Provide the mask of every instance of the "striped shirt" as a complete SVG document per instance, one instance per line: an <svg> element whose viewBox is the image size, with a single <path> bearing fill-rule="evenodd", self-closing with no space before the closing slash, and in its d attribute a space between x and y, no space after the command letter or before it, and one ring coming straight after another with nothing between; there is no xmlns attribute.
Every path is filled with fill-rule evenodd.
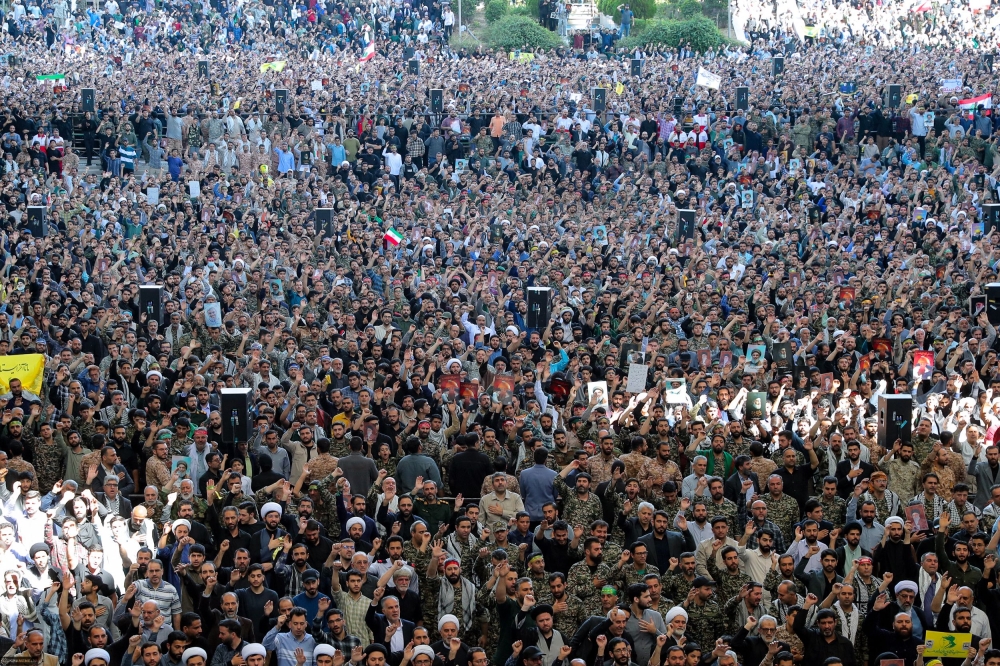
<svg viewBox="0 0 1000 666"><path fill-rule="evenodd" d="M137 153L135 148L131 146L121 146L119 150L119 154L122 162L123 168L132 171L134 171Z"/></svg>
<svg viewBox="0 0 1000 666"><path fill-rule="evenodd" d="M275 652L277 656L277 666L296 666L297 662L295 654L296 649L302 649L305 654L305 666L311 666L315 664L313 653L316 645L316 641L313 636L306 632L301 640L296 640L291 631L279 633L279 628L276 624L266 635L263 640L263 646L267 649Z"/></svg>
<svg viewBox="0 0 1000 666"><path fill-rule="evenodd" d="M147 601L154 601L168 624L172 623L174 614L179 615L182 611L181 602L177 592L173 585L162 581L158 588L153 588L147 580L137 580L136 602L141 604Z"/></svg>

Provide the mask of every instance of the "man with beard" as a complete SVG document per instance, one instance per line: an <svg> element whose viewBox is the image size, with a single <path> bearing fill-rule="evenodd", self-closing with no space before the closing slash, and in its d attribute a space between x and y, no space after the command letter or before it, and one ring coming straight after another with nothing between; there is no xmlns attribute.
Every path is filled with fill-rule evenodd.
<svg viewBox="0 0 1000 666"><path fill-rule="evenodd" d="M680 528L681 532L668 531L669 520L667 512L662 511L656 511L653 518L653 531L649 534L640 537L637 541L646 545L648 550L648 561L660 571L664 571L672 558L679 558L682 553L696 551L696 544L691 534L687 529L686 519L679 515L675 520L675 524Z"/></svg>
<svg viewBox="0 0 1000 666"><path fill-rule="evenodd" d="M632 655L633 651L629 641L624 638L619 637L608 640L606 636L601 635L597 637L598 657L603 659L607 653L610 653L610 664L606 659L604 663L610 666L638 666L637 662L632 660Z"/></svg>
<svg viewBox="0 0 1000 666"><path fill-rule="evenodd" d="M469 658L470 646L460 638L459 620L454 614L446 614L439 617L437 624L437 632L440 638L429 646L435 655L444 655L446 663L453 664L468 664Z"/></svg>
<svg viewBox="0 0 1000 666"><path fill-rule="evenodd" d="M914 447L912 443L895 440L892 449L880 462L880 469L887 474L888 479L887 486L889 490L900 498L910 498L919 486L919 481L921 473L920 464L914 459ZM922 427L926 421L921 421Z"/></svg>
<svg viewBox="0 0 1000 666"><path fill-rule="evenodd" d="M762 499L756 499L751 504L744 533L741 537L739 545L743 547L752 549L757 547L757 536L762 530L767 529L773 533L772 551L782 554L785 550L785 543L782 533L777 524L768 519L768 506Z"/></svg>
<svg viewBox="0 0 1000 666"><path fill-rule="evenodd" d="M951 611L952 616L957 608L962 607L970 609L971 617L971 632L985 639L992 639L992 632L989 619L985 612L975 606L975 597L972 589L964 586L949 585L952 580L946 575L942 577L942 582L931 604L931 609L936 613L940 613L945 600L944 590L946 590L953 607ZM953 617L946 616L947 620L953 625ZM931 624L927 628L935 625Z"/></svg>
<svg viewBox="0 0 1000 666"><path fill-rule="evenodd" d="M575 459L560 471L554 482L556 489L563 499L564 503L562 518L571 525L590 525L593 521L603 519L603 508L599 497L595 494L590 492L592 478L585 472L576 473L574 489L568 486L565 479L571 473L580 469L580 459Z"/></svg>
<svg viewBox="0 0 1000 666"><path fill-rule="evenodd" d="M873 550L873 558L877 575L883 575L890 571L898 580L913 579L917 576L917 565L911 543L911 533L909 528L904 527L904 523L901 518L894 516L885 520L885 526L887 538Z"/></svg>
<svg viewBox="0 0 1000 666"><path fill-rule="evenodd" d="M661 440L656 447L656 456L639 473L638 479L645 495L657 498L662 496L661 486L668 481L673 481L679 487L683 482L683 476L679 467L671 456L671 445L669 441L661 441L669 436L670 425L666 419L660 419L656 425L656 431ZM644 424L644 428L648 428L651 419L647 419ZM639 434L644 434L641 428Z"/></svg>
<svg viewBox="0 0 1000 666"><path fill-rule="evenodd" d="M461 575L461 564L453 558L449 558L441 545L433 545L431 556L427 566L426 589L420 591L425 618L438 617L449 614L458 619L459 626L455 636L468 636L475 629L474 624L476 613L476 588L472 582ZM439 574L443 564L443 579Z"/></svg>
<svg viewBox="0 0 1000 666"><path fill-rule="evenodd" d="M569 592L581 600L590 614L598 614L600 597L598 592L611 579L611 568L603 562L603 547L598 538L593 536L586 539L583 547L584 559L570 567L567 577L567 584Z"/></svg>
<svg viewBox="0 0 1000 666"><path fill-rule="evenodd" d="M547 572L566 572L579 558L578 544L583 532L582 527L574 531L574 538L570 540L570 526L565 520L556 520L551 523L551 538L544 536L545 531L549 528L548 520L543 520L536 529L534 535L534 543L543 554Z"/></svg>
<svg viewBox="0 0 1000 666"><path fill-rule="evenodd" d="M699 544L696 553L696 572L700 575L709 575L708 558L713 555L716 559L716 566L720 568L724 566L720 549L715 547L715 543L720 543L724 546L738 547L738 542L730 536L730 529L729 524L725 517L717 515L711 520L711 537L704 540ZM699 520L697 511L694 515L696 524ZM692 527L688 530L693 532L697 529Z"/></svg>
<svg viewBox="0 0 1000 666"><path fill-rule="evenodd" d="M192 516L200 521L204 521L208 507L208 503L203 499L195 495L195 487L194 482L190 479L182 479L179 485L179 492L174 492L167 495L167 503L166 507L169 511L171 520L175 519L179 517L180 503L185 502L189 502L192 506L193 511ZM189 515L188 520L193 519Z"/></svg>
<svg viewBox="0 0 1000 666"><path fill-rule="evenodd" d="M242 655L247 644L241 635L241 627L239 622L233 619L225 619L218 623L218 644L214 651L211 662L212 666L231 666L235 663L240 663L238 658L234 663L233 658Z"/></svg>
<svg viewBox="0 0 1000 666"><path fill-rule="evenodd" d="M666 628L667 639L665 649L676 646L681 646L685 642L684 638L687 626L688 618L688 613L680 606L675 606L668 611L664 617Z"/></svg>
<svg viewBox="0 0 1000 666"><path fill-rule="evenodd" d="M973 455L968 467L967 473L976 479L976 492L973 504L982 511L992 500L991 489L1000 482L1000 449L994 445L985 447L985 460L982 456L984 444L978 440L973 450Z"/></svg>
<svg viewBox="0 0 1000 666"><path fill-rule="evenodd" d="M490 612L487 647L494 650L493 659L496 663L505 662L512 653L512 643L520 637L524 638L523 626L527 615L535 605L535 600L533 586L530 580L518 577L517 571L511 569L509 561L501 561L495 568L495 575L498 579L492 593L494 604ZM536 644L537 636L527 636L527 644ZM480 602L487 602L488 598L485 594L479 597ZM550 626L552 621L550 612Z"/></svg>
<svg viewBox="0 0 1000 666"><path fill-rule="evenodd" d="M263 505L260 512L263 519L264 527L253 537L257 542L258 562L274 564L277 551L283 547L285 540L293 540L290 534L281 528L281 520L283 513L282 507L277 502L268 502Z"/></svg>
<svg viewBox="0 0 1000 666"><path fill-rule="evenodd" d="M418 523L426 527L427 523L421 518L413 514L414 506L413 499L408 495L399 497L398 504L398 511L394 513L389 512L385 502L379 509L376 520L390 532L400 536L405 539L409 539L414 525ZM396 523L400 524L398 530L394 527Z"/></svg>
<svg viewBox="0 0 1000 666"><path fill-rule="evenodd" d="M260 586L262 596L268 598L274 606L277 602L277 594L271 590L263 588L263 574L258 564L252 565L248 574L249 586L235 592L229 591L219 596L217 588L218 577L211 562L202 566L202 577L205 582L205 591L200 602L198 611L203 620L203 634L213 649L221 643L221 631L219 627L222 621L229 620L237 623L239 635L243 641L253 641L258 633L254 622L247 616L258 617L257 625L267 622L266 604L260 606L257 615L247 610L242 616L239 612L243 598L255 601L255 597L246 594L255 587Z"/></svg>
<svg viewBox="0 0 1000 666"><path fill-rule="evenodd" d="M663 583L663 596L676 602L687 597L697 576L696 571L696 560L694 552L684 552L677 558L671 558L667 570L662 577Z"/></svg>
<svg viewBox="0 0 1000 666"><path fill-rule="evenodd" d="M219 546L219 554L216 559L216 563L220 568L233 566L235 552L244 549L248 550L254 546L252 538L247 532L240 529L239 520L239 510L234 506L226 506L221 513L221 526L216 512L215 505L210 503L210 508L208 512L208 519L215 535L215 541Z"/></svg>
<svg viewBox="0 0 1000 666"><path fill-rule="evenodd" d="M743 656L742 666L759 666L761 661L767 656L769 644L773 641L777 628L777 620L773 616L765 614L758 619L753 616L749 616L734 637L731 644L732 648ZM758 635L749 635L756 628Z"/></svg>
<svg viewBox="0 0 1000 666"><path fill-rule="evenodd" d="M886 531L887 526L877 521L877 511L875 503L869 500L862 502L859 510L861 533L859 544L861 548L873 552L881 543ZM849 512L849 516L854 514Z"/></svg>
<svg viewBox="0 0 1000 666"><path fill-rule="evenodd" d="M973 622L973 611L971 607L962 605L960 599L960 593L958 588L953 587L948 590L946 603L940 608L934 628L937 632L972 633L971 646L978 650L979 644L983 637L974 631ZM942 658L943 666L961 666L963 658Z"/></svg>
<svg viewBox="0 0 1000 666"><path fill-rule="evenodd" d="M836 615L832 610L822 609L816 615L816 628L807 627L806 620L809 615L808 610L819 601L815 594L808 594L801 610L795 614L793 628L796 634L803 642L805 657L802 664L823 664L827 658L836 658L845 666L855 666L856 662L853 644L846 638L836 632Z"/></svg>
<svg viewBox="0 0 1000 666"><path fill-rule="evenodd" d="M823 601L819 607L824 608L830 608L837 614L837 631L855 645L855 654L859 662L863 663L867 662L867 642L865 633L860 628L866 616L866 611L855 603L855 591L852 585L838 583L833 586L830 593Z"/></svg>
<svg viewBox="0 0 1000 666"><path fill-rule="evenodd" d="M294 596L304 591L303 577L307 572L312 571L308 561L308 547L301 543L293 544L292 539L285 539L283 545L283 552L275 562L274 569L277 573L284 577L285 585L285 595Z"/></svg>
<svg viewBox="0 0 1000 666"><path fill-rule="evenodd" d="M826 598L833 585L843 581L843 577L837 574L838 561L836 551L828 548L821 551L819 545L813 545L807 552L807 556L800 559L794 570L795 577L805 585L808 592L819 598ZM820 569L807 572L806 565L815 554L819 554Z"/></svg>
<svg viewBox="0 0 1000 666"><path fill-rule="evenodd" d="M644 583L634 583L627 588L627 596L630 602L630 608L631 614L626 624L626 629L635 639L635 656L640 664L647 664L656 647L656 637L666 632L666 625L658 612L650 608L650 597L649 586Z"/></svg>
<svg viewBox="0 0 1000 666"><path fill-rule="evenodd" d="M861 443L855 440L847 442L846 449L847 458L836 465L837 492L840 497L845 499L850 497L856 487L864 480L869 479L874 470L873 466L869 463L861 460Z"/></svg>
<svg viewBox="0 0 1000 666"><path fill-rule="evenodd" d="M960 586L974 587L982 577L982 571L969 563L970 550L968 543L960 541L955 542L954 551L954 562L947 554L946 544L948 537L948 530L950 523L950 515L946 512L941 514L940 523L935 539L935 549L939 562L939 570L947 571L954 583Z"/></svg>
<svg viewBox="0 0 1000 666"><path fill-rule="evenodd" d="M855 561L863 557L871 558L871 552L861 547L860 543L861 539L862 529L860 524L852 521L846 524L841 533L846 544L837 547L836 551L838 558L838 568L837 573L841 575L853 568Z"/></svg>
<svg viewBox="0 0 1000 666"><path fill-rule="evenodd" d="M540 604L533 607L529 612L535 623L535 627L525 629L521 631L521 642L528 647L535 646L541 653L543 666L553 666L556 662L561 663L568 657L572 650L567 637L554 628L553 609L549 604Z"/></svg>
<svg viewBox="0 0 1000 666"><path fill-rule="evenodd" d="M690 590L682 605L688 616L686 635L687 640L696 642L700 646L709 646L715 644L715 638L726 624L726 619L721 607L714 599L717 583L710 578L699 576L694 579Z"/></svg>
<svg viewBox="0 0 1000 666"><path fill-rule="evenodd" d="M539 595L539 602L551 605L553 610L553 626L560 632L563 637L571 636L587 617L586 607L579 598L569 593L566 583L566 575L557 571L548 576L548 594L543 593Z"/></svg>
<svg viewBox="0 0 1000 666"><path fill-rule="evenodd" d="M882 593L873 600L872 610L866 618L863 624L863 630L883 652L891 651L899 658L903 659L905 666L913 666L918 656L917 647L922 644L922 640L914 636L912 619L910 614L905 612L896 613L893 619L891 631L880 626L879 617L890 605L887 593Z"/></svg>

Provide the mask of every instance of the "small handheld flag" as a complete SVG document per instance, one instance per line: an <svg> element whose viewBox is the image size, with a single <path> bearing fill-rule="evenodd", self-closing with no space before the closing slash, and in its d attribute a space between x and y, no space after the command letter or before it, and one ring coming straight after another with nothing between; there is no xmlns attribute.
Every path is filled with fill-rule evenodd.
<svg viewBox="0 0 1000 666"><path fill-rule="evenodd" d="M403 234L391 226L390 228L385 234L383 240L384 240L395 246L400 244L403 239Z"/></svg>

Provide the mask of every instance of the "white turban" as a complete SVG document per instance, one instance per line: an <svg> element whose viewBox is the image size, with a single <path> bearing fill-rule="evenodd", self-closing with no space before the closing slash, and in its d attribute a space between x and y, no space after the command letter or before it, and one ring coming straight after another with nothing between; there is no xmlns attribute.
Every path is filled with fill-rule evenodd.
<svg viewBox="0 0 1000 666"><path fill-rule="evenodd" d="M887 518L884 524L886 528L887 526L894 524L898 524L904 526L905 524L902 518L895 516Z"/></svg>
<svg viewBox="0 0 1000 666"><path fill-rule="evenodd" d="M432 661L435 659L435 655L432 649L429 645L420 645L413 648L413 660L415 660L417 656L422 655L429 657Z"/></svg>
<svg viewBox="0 0 1000 666"><path fill-rule="evenodd" d="M155 370L152 370L146 373L146 377L148 378L152 376L156 376L160 378L162 380L163 376L159 371Z"/></svg>
<svg viewBox="0 0 1000 666"><path fill-rule="evenodd" d="M320 656L324 656L335 657L335 653L336 651L334 647L328 644L317 644L313 651L313 655L314 659Z"/></svg>
<svg viewBox="0 0 1000 666"><path fill-rule="evenodd" d="M257 656L266 657L266 648L260 643L251 643L245 644L242 650L242 657L246 659L252 656Z"/></svg>
<svg viewBox="0 0 1000 666"><path fill-rule="evenodd" d="M366 526L364 520L358 517L353 517L347 521L346 526L346 530L349 534L351 528L355 525L360 525L364 531Z"/></svg>
<svg viewBox="0 0 1000 666"><path fill-rule="evenodd" d="M266 517L269 513L273 512L277 512L279 514L279 518L283 514L283 510L279 504L275 502L268 502L263 505L260 513L261 517Z"/></svg>
<svg viewBox="0 0 1000 666"><path fill-rule="evenodd" d="M175 529L180 526L186 526L190 532L191 526L191 522L186 519L178 519L173 522L172 526Z"/></svg>
<svg viewBox="0 0 1000 666"><path fill-rule="evenodd" d="M100 659L104 660L106 664L111 665L111 658L109 654L106 650L98 648L92 648L86 652L84 660L86 665L89 666L92 660L96 659Z"/></svg>
<svg viewBox="0 0 1000 666"><path fill-rule="evenodd" d="M919 591L916 583L912 581L907 580L903 580L896 584L894 591L897 596L901 591L909 590L915 594Z"/></svg>
<svg viewBox="0 0 1000 666"><path fill-rule="evenodd" d="M193 657L200 656L207 662L208 659L207 652L201 648L195 647L189 647L183 652L182 656L182 660L185 664Z"/></svg>
<svg viewBox="0 0 1000 666"><path fill-rule="evenodd" d="M666 613L665 619L665 623L668 624L677 617L682 616L687 620L688 619L688 615L685 609L679 606L676 606Z"/></svg>
<svg viewBox="0 0 1000 666"><path fill-rule="evenodd" d="M439 619L438 623L438 627L439 633L445 624L449 623L454 623L456 627L460 627L460 623L456 615L450 614L445 614Z"/></svg>

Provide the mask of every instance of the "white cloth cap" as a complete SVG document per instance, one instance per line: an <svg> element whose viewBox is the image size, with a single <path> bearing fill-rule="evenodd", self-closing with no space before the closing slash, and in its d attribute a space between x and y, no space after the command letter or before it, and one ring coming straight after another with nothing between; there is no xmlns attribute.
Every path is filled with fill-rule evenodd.
<svg viewBox="0 0 1000 666"><path fill-rule="evenodd" d="M262 518L268 514L272 512L276 512L279 514L279 518L283 514L283 510L279 504L275 502L268 502L263 505L260 514Z"/></svg>
<svg viewBox="0 0 1000 666"><path fill-rule="evenodd" d="M445 614L439 619L438 624L438 629L440 632L444 625L448 623L454 623L457 628L461 626L459 621L457 617L453 614Z"/></svg>

